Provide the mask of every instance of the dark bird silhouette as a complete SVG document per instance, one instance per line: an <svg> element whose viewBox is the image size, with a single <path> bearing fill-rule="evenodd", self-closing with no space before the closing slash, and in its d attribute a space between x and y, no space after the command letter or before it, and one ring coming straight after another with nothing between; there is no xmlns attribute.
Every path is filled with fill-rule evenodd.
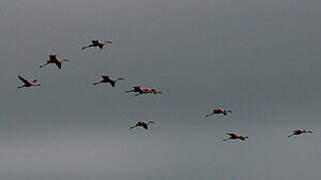
<svg viewBox="0 0 321 180"><path fill-rule="evenodd" d="M113 78L109 76L104 75L100 76L102 77L102 80L97 82L93 83L93 85L97 85L103 83L110 83L112 87L115 87L116 82L120 80L122 80L125 78Z"/></svg>
<svg viewBox="0 0 321 180"><path fill-rule="evenodd" d="M211 113L207 114L206 117L207 117L217 114L223 114L225 117L228 113L232 113L232 110L228 109L219 108L217 109L213 109Z"/></svg>
<svg viewBox="0 0 321 180"><path fill-rule="evenodd" d="M56 64L56 65L60 70L63 62L68 62L71 60L60 58L58 58L57 55L49 55L49 59L45 61L47 62L39 67L42 68L49 64Z"/></svg>
<svg viewBox="0 0 321 180"><path fill-rule="evenodd" d="M25 84L16 88L20 88L28 87L37 86L41 86L41 84L37 82L37 79L36 79L32 81L27 80L24 78L20 76L17 77Z"/></svg>
<svg viewBox="0 0 321 180"><path fill-rule="evenodd" d="M233 140L239 139L243 141L247 139L249 137L245 136L244 136L232 133L230 133L226 134L230 137L222 140L224 141Z"/></svg>
<svg viewBox="0 0 321 180"><path fill-rule="evenodd" d="M296 129L298 130L294 130L291 135L287 136L289 137L293 137L292 136L304 134L308 133L312 133L312 131L303 130L301 129Z"/></svg>
<svg viewBox="0 0 321 180"><path fill-rule="evenodd" d="M109 40L108 41L94 40L92 40L90 45L82 47L82 49L86 49L92 47L100 47L98 48L103 49L106 44L110 44L113 42Z"/></svg>
<svg viewBox="0 0 321 180"><path fill-rule="evenodd" d="M132 88L134 89L127 91L124 92L128 93L133 92L137 93L134 95L136 96L144 94L161 94L162 92L158 90L150 88L143 88L140 86L136 86L134 87Z"/></svg>
<svg viewBox="0 0 321 180"><path fill-rule="evenodd" d="M130 129L132 129L136 127L142 127L147 130L149 125L154 123L154 121L152 120L147 121L141 120L142 121L138 121L135 125L130 127Z"/></svg>

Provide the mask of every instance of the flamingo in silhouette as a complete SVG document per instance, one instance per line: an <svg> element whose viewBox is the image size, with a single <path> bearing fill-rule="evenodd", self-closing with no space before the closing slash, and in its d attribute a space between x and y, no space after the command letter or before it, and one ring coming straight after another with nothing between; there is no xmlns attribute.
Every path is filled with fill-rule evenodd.
<svg viewBox="0 0 321 180"><path fill-rule="evenodd" d="M82 49L86 49L92 47L100 47L98 48L103 49L106 44L110 44L113 42L109 40L108 41L94 40L92 40L90 45L82 47Z"/></svg>
<svg viewBox="0 0 321 180"><path fill-rule="evenodd" d="M25 84L16 88L20 88L18 89L22 88L27 87L37 86L41 86L41 84L37 82L37 79L36 79L32 81L27 80L19 75L18 78Z"/></svg>
<svg viewBox="0 0 321 180"><path fill-rule="evenodd" d="M239 139L243 141L247 139L249 137L245 136L244 136L232 133L227 133L227 134L229 137L225 139L223 139L223 141L234 140Z"/></svg>
<svg viewBox="0 0 321 180"><path fill-rule="evenodd" d="M223 114L225 117L228 113L232 113L232 110L228 109L219 108L217 109L213 109L211 113L207 114L206 117L207 117L217 114Z"/></svg>
<svg viewBox="0 0 321 180"><path fill-rule="evenodd" d="M141 127L147 130L149 125L154 123L154 121L152 120L147 121L141 120L139 121L135 124L135 125L130 127L130 129L132 129L136 127Z"/></svg>
<svg viewBox="0 0 321 180"><path fill-rule="evenodd" d="M49 59L45 61L47 62L39 67L42 68L49 64L56 64L56 65L60 70L63 62L68 62L71 60L60 58L58 58L57 55L49 55Z"/></svg>
<svg viewBox="0 0 321 180"><path fill-rule="evenodd" d="M110 83L112 87L115 87L116 82L120 80L122 80L125 78L113 78L109 76L104 75L100 76L102 77L102 80L97 82L93 83L93 85L97 85L103 83Z"/></svg>
<svg viewBox="0 0 321 180"><path fill-rule="evenodd" d="M292 136L304 134L308 133L312 133L312 131L303 130L301 129L296 129L298 130L294 130L291 135L287 136L289 137L293 137Z"/></svg>
<svg viewBox="0 0 321 180"><path fill-rule="evenodd" d="M150 88L144 88L140 86L137 86L133 87L133 89L128 91L124 91L127 93L134 92L138 93L134 95L136 96L144 94L161 94L162 92L158 90Z"/></svg>

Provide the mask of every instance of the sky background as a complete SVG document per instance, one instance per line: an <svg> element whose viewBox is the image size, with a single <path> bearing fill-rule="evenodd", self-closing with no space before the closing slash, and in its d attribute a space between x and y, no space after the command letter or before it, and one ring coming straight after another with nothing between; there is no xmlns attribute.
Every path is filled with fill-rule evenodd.
<svg viewBox="0 0 321 180"><path fill-rule="evenodd" d="M259 180L281 179L285 180L320 179L321 153L321 82L321 10L321 0L271 0L267 1L247 0L51 0L0 0L0 61L0 78L0 178L6 180L126 180L184 180L188 179ZM160 89L164 94L135 97L123 92L137 85ZM60 70L54 65L39 69L50 53L72 60ZM113 88L108 85L91 86L103 74L126 78ZM111 48L80 50L81 46L87 45L92 39L113 40ZM22 83L17 79L18 74L30 79L37 78L44 86L25 89L15 89ZM233 114L226 117L204 117L212 108L233 108ZM222 142L229 131L249 136L248 141ZM149 131L141 129L128 130L137 120L155 120ZM292 130L298 128L312 130L314 134L290 138L286 137Z"/></svg>

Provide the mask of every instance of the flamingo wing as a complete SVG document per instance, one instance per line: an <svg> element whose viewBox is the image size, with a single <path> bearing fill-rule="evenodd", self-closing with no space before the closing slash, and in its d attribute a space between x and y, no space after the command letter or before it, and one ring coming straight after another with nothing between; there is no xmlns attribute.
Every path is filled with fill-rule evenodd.
<svg viewBox="0 0 321 180"><path fill-rule="evenodd" d="M115 87L115 81L110 81L111 86L114 87Z"/></svg>
<svg viewBox="0 0 321 180"><path fill-rule="evenodd" d="M61 69L62 63L60 62L55 62L56 66L60 69Z"/></svg>
<svg viewBox="0 0 321 180"><path fill-rule="evenodd" d="M110 78L110 77L106 75L102 75L101 77L105 80L109 80Z"/></svg>
<svg viewBox="0 0 321 180"><path fill-rule="evenodd" d="M56 55L49 55L49 59L52 60L56 60Z"/></svg>
<svg viewBox="0 0 321 180"><path fill-rule="evenodd" d="M135 92L140 92L141 91L141 87L139 86L134 86L133 88Z"/></svg>
<svg viewBox="0 0 321 180"><path fill-rule="evenodd" d="M97 40L92 40L92 42L91 40L92 44L96 45L100 42Z"/></svg>
<svg viewBox="0 0 321 180"><path fill-rule="evenodd" d="M297 130L293 130L293 133L298 133L302 131L303 130L298 129Z"/></svg>
<svg viewBox="0 0 321 180"><path fill-rule="evenodd" d="M30 84L30 82L22 77L20 76L17 77L22 81L22 82L26 84Z"/></svg>
<svg viewBox="0 0 321 180"><path fill-rule="evenodd" d="M147 130L148 129L148 125L145 123L140 125L142 126L142 127Z"/></svg>
<svg viewBox="0 0 321 180"><path fill-rule="evenodd" d="M237 137L237 135L233 133L228 133L226 134L232 137Z"/></svg>
<svg viewBox="0 0 321 180"><path fill-rule="evenodd" d="M221 113L221 110L219 109L213 109L212 113L213 111L213 114L217 114Z"/></svg>

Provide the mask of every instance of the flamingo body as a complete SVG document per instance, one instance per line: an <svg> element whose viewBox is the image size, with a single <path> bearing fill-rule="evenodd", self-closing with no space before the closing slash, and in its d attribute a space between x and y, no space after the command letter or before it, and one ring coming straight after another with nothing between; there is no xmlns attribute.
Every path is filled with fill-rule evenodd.
<svg viewBox="0 0 321 180"><path fill-rule="evenodd" d="M149 125L154 123L154 121L153 120L147 121L142 120L138 121L135 125L130 127L130 129L132 129L136 127L141 127L145 129L146 130L147 130Z"/></svg>
<svg viewBox="0 0 321 180"><path fill-rule="evenodd" d="M100 47L98 48L103 49L106 44L112 44L112 41L108 40L106 41L96 40L92 40L90 45L82 47L82 49L86 49L92 47Z"/></svg>
<svg viewBox="0 0 321 180"><path fill-rule="evenodd" d="M144 94L161 94L162 92L158 90L151 88L144 88L140 86L136 86L131 90L125 92L127 93L134 92L136 93L135 97L136 96Z"/></svg>
<svg viewBox="0 0 321 180"><path fill-rule="evenodd" d="M26 79L19 75L18 78L25 84L16 88L20 88L18 89L26 87L38 86L41 86L41 84L37 82L39 81L36 79L32 81L30 81Z"/></svg>
<svg viewBox="0 0 321 180"><path fill-rule="evenodd" d="M68 62L71 60L60 58L58 58L57 55L49 55L49 59L45 61L47 62L39 67L42 68L48 65L49 64L54 64L60 69L61 69L63 61L64 62Z"/></svg>
<svg viewBox="0 0 321 180"><path fill-rule="evenodd" d="M207 117L217 114L221 114L225 116L229 113L232 113L232 110L228 109L219 108L217 109L213 109L211 113L207 114L206 117Z"/></svg>
<svg viewBox="0 0 321 180"><path fill-rule="evenodd" d="M125 79L123 78L113 78L109 76L105 75L100 76L102 77L102 80L97 82L93 83L93 85L97 85L103 83L110 83L112 87L115 87L117 81Z"/></svg>
<svg viewBox="0 0 321 180"><path fill-rule="evenodd" d="M287 136L290 137L303 134L312 133L312 131L309 131L301 129L296 129L298 130L294 130L291 135Z"/></svg>
<svg viewBox="0 0 321 180"><path fill-rule="evenodd" d="M239 139L243 141L247 139L248 137L249 136L244 136L237 134L232 133L228 133L226 134L230 137L226 139L222 139L224 140L222 141L233 140Z"/></svg>

